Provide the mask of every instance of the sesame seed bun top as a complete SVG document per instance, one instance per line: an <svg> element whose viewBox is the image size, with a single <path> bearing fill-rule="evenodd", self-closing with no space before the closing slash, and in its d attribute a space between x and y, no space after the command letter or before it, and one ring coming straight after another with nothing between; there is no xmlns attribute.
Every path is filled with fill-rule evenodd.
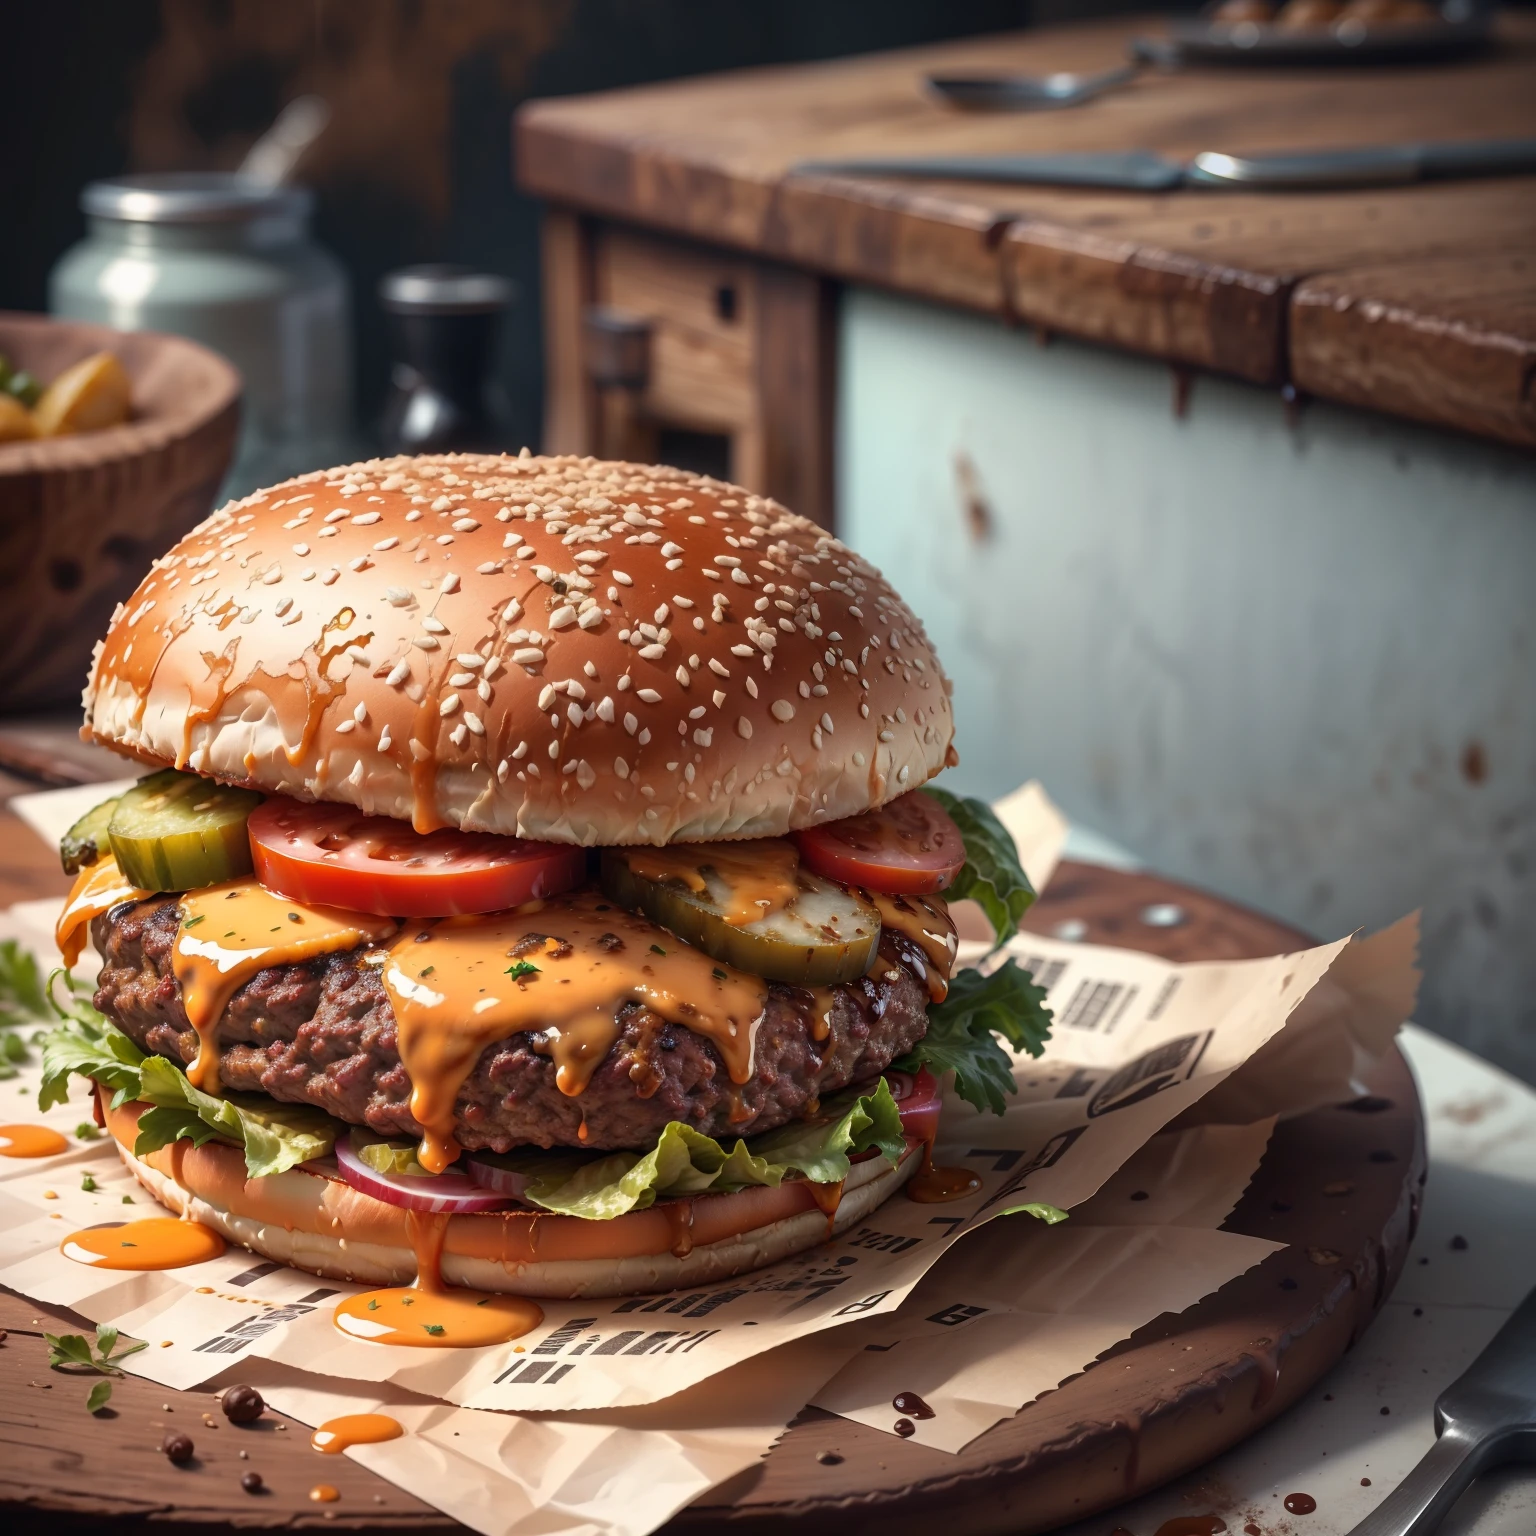
<svg viewBox="0 0 1536 1536"><path fill-rule="evenodd" d="M591 846L772 835L873 808L922 783L953 760L950 687L919 623L875 569L810 522L733 485L661 467L526 455L519 458L453 455L380 460L302 476L222 508L162 557L114 618L85 690L86 735L141 757L275 793L351 804L429 829L446 825Z"/></svg>

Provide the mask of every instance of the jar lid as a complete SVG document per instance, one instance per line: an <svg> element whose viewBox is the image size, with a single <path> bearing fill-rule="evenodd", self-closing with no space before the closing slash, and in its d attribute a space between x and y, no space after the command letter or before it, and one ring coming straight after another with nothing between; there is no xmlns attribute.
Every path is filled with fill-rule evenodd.
<svg viewBox="0 0 1536 1536"><path fill-rule="evenodd" d="M191 172L130 175L90 183L81 191L80 208L89 215L134 222L187 224L241 222L272 216L307 217L314 198L307 189L291 186L274 186L234 173Z"/></svg>
<svg viewBox="0 0 1536 1536"><path fill-rule="evenodd" d="M442 263L433 263L402 268L385 275L379 286L380 301L387 310L398 313L469 314L494 312L504 309L511 301L514 285L504 277L465 266Z"/></svg>

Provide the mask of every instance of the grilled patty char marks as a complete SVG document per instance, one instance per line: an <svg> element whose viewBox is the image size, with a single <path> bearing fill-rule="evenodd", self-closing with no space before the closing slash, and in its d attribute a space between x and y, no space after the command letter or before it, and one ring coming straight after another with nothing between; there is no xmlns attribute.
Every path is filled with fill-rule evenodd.
<svg viewBox="0 0 1536 1536"><path fill-rule="evenodd" d="M734 1085L711 1041L633 1004L626 1006L621 1034L581 1095L569 1098L556 1087L554 1063L520 1033L487 1047L457 1097L456 1138L465 1149L507 1150L519 1144L615 1150L649 1146L667 1122L678 1119L717 1139L766 1132L813 1110L816 1101L848 1085L871 1078L924 1036L928 990L902 960L904 948L893 935L882 935L882 961L874 976L835 989L828 1036L816 1041L811 994L774 983L755 1045L753 1077ZM232 996L218 1027L221 1081L230 1090L262 1091L281 1101L309 1104L381 1134L416 1137L422 1130L409 1111L410 1082L398 1056L395 1019L377 968L360 965L361 949L263 970ZM185 1064L196 1055L197 1039L186 1017L170 958L179 920L173 896L116 908L93 922L93 940L104 961L95 998L96 1007L142 1048Z"/></svg>

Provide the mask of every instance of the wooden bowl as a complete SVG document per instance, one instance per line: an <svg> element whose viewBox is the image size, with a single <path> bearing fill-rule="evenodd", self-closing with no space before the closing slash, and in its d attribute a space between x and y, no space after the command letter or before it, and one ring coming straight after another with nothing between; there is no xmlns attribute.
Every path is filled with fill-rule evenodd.
<svg viewBox="0 0 1536 1536"><path fill-rule="evenodd" d="M13 712L76 701L85 682L93 645L104 633L115 605L130 594L154 560L209 512L232 457L238 424L241 381L236 369L211 351L183 338L151 332L126 332L38 315L0 312L0 352L46 384L73 363L99 350L113 350L131 378L134 418L123 426L73 436L0 444L0 600L12 617L0 632L0 710Z"/></svg>

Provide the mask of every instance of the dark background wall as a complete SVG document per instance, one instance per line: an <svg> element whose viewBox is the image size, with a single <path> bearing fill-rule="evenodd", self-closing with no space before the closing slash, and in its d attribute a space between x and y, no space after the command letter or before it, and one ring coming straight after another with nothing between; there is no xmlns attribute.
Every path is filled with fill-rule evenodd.
<svg viewBox="0 0 1536 1536"><path fill-rule="evenodd" d="M501 370L523 439L537 443L541 390L536 206L511 185L509 127L514 107L529 97L581 92L732 68L803 61L1134 8L1109 0L666 0L49 0L8 6L0 65L0 308L43 309L49 268L84 231L76 200L86 181L128 170L232 169L285 103L306 91L322 95L333 107L332 123L301 169L318 194L317 236L343 260L352 277L357 323L357 397L365 424L377 411L387 375L386 343L374 295L379 275L407 262L455 259L511 276L520 295L505 329Z"/></svg>

